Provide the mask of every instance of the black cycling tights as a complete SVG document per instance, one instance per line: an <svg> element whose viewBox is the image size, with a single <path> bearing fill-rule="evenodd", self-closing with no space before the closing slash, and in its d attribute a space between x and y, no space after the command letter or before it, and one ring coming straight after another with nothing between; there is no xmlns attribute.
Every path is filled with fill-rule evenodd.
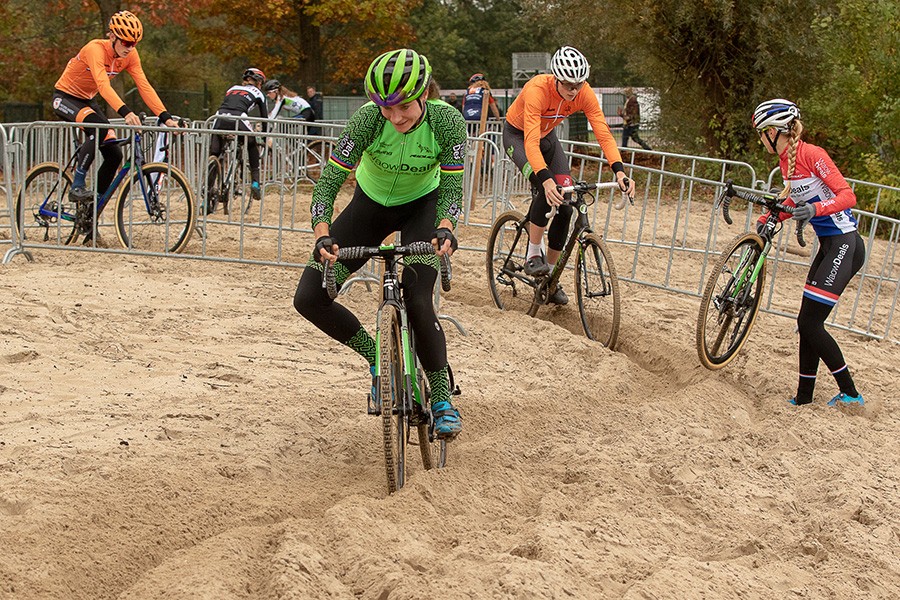
<svg viewBox="0 0 900 600"><path fill-rule="evenodd" d="M87 139L78 150L76 162L76 168L86 173L95 159L96 149L96 139L100 139L100 152L103 157L103 161L97 172L97 192L99 196L107 191L123 159L123 153L118 144L103 144L110 131L108 127L88 127L88 122L100 125L109 125L108 121L96 112L86 115L83 121L85 125L84 129Z"/></svg>
<svg viewBox="0 0 900 600"><path fill-rule="evenodd" d="M799 350L799 373L813 376L817 373L820 357L832 373L845 365L844 357L837 343L825 328L825 321L832 310L833 306L804 297L801 306L797 319L800 339Z"/></svg>
<svg viewBox="0 0 900 600"><path fill-rule="evenodd" d="M340 246L378 245L392 232L400 230L402 242L430 241L434 233L438 193L437 189L418 200L397 206L387 207L376 203L357 187L353 199L335 220L330 229L330 233ZM410 325L416 336L418 355L426 371L437 371L447 366L446 338L433 306L433 293L438 271L432 266L417 262L404 267L401 279ZM359 319L345 307L331 300L321 285L322 273L317 265L305 267L294 297L294 308L321 330L341 343L347 344L358 332L361 326ZM366 261L340 261L350 274L364 266Z"/></svg>

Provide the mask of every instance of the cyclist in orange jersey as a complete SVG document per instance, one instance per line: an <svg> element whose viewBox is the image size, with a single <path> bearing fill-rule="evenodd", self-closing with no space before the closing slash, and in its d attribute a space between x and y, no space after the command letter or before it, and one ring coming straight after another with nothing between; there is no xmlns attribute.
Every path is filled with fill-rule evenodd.
<svg viewBox="0 0 900 600"><path fill-rule="evenodd" d="M626 175L620 154L597 98L586 82L590 72L590 65L581 52L571 46L562 46L551 58L551 74L540 74L529 80L507 111L503 135L503 145L511 159L531 183L533 197L529 213L529 244L525 272L530 276L546 275L561 253L567 236L572 210L571 205L561 205L565 199L556 186L572 185L569 162L554 131L555 127L567 117L577 111L584 112L622 190L630 196L634 194L635 182L625 183ZM546 256L543 247L543 235L549 220L547 216L551 206L558 206L557 214L549 228ZM549 300L562 306L568 302L568 296L559 286Z"/></svg>
<svg viewBox="0 0 900 600"><path fill-rule="evenodd" d="M62 75L56 83L52 101L54 112L65 121L98 125L94 127L84 126L87 138L78 151L73 184L69 192L69 199L74 202L90 201L94 193L86 188L85 181L87 172L95 157L96 140L101 139L100 151L104 159L97 176L97 193L102 195L108 188L123 157L122 152L117 145L103 145L103 141L115 137L113 130L107 126L109 121L94 98L99 93L106 103L123 117L127 125L141 125L141 120L122 100L111 86L110 79L125 70L132 76L143 100L165 125L175 128L178 124L168 112L144 74L136 45L142 39L143 29L140 20L129 11L119 11L110 18L107 39L96 39L89 42L68 63Z"/></svg>

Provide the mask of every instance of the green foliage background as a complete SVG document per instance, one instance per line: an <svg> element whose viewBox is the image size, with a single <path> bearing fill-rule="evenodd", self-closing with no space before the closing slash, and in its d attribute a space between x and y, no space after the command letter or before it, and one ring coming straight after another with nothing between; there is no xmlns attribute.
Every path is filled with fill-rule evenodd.
<svg viewBox="0 0 900 600"><path fill-rule="evenodd" d="M592 86L643 85L659 90L660 118L656 126L662 149L744 160L766 174L775 160L763 151L748 123L754 105L771 97L787 97L800 104L809 141L826 147L847 177L898 186L900 142L900 0L687 0L634 0L626 4L599 3L594 0L410 0L404 21L377 43L389 46L411 44L429 57L443 88L462 88L473 72L484 72L494 87L510 87L512 52L551 52L562 43L581 48L592 62ZM273 73L296 87L305 86L304 73L324 73L318 87L327 94L346 94L359 87L357 71L365 69L358 49L350 50L354 14L347 0L266 0L249 8L236 1L234 10L270 11L265 17L233 15L243 25L232 33L242 46L227 36L210 37L210 31L221 32L225 3L194 0L188 17L174 22L156 18L140 48L146 71L158 89L211 90L215 97L254 56L234 49L258 46L273 54L270 42L276 30L292 59L277 58L284 73ZM9 80L0 90L0 101L47 102L64 64L87 39L103 34L97 4L83 0L8 0L0 6L0 63ZM349 48L343 58L330 51L314 57L296 39L298 14L303 13L326 45L336 39ZM366 0L367 14L391 14L392 0ZM167 0L135 0L136 8L165 14ZM900 198L882 198L882 210L900 217ZM384 48L363 49L373 55Z"/></svg>

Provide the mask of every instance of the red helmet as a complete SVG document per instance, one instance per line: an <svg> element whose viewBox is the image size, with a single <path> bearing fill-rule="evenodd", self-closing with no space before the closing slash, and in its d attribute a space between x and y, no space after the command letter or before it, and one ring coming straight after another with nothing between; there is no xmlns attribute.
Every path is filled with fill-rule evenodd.
<svg viewBox="0 0 900 600"><path fill-rule="evenodd" d="M142 25L138 17L128 11L119 11L112 15L109 22L109 29L115 36L124 41L128 42L137 43L142 39L143 31Z"/></svg>
<svg viewBox="0 0 900 600"><path fill-rule="evenodd" d="M485 79L484 75L480 73L477 73L472 75L469 79L469 83L472 84L479 81L484 81Z"/></svg>

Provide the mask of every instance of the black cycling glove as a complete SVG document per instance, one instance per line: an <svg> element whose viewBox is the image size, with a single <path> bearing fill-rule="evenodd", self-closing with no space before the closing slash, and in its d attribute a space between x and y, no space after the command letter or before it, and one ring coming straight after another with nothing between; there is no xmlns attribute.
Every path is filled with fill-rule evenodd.
<svg viewBox="0 0 900 600"><path fill-rule="evenodd" d="M455 252L458 248L458 242L450 228L442 227L435 230L432 237L437 240L438 248L442 248L446 240L450 240L451 244L451 249Z"/></svg>
<svg viewBox="0 0 900 600"><path fill-rule="evenodd" d="M333 253L332 247L337 243L336 239L328 235L317 238L314 250L314 259L318 262L323 262L320 250L324 249L330 253Z"/></svg>

